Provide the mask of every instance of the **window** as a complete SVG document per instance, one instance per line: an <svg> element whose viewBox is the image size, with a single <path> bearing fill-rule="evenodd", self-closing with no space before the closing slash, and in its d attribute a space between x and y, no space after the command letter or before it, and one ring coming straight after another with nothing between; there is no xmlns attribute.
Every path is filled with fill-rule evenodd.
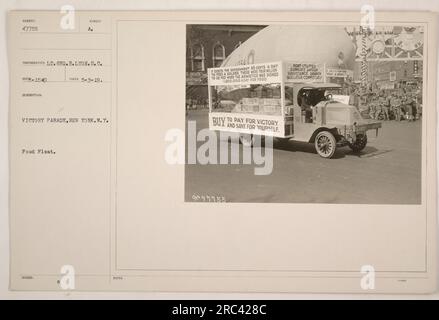
<svg viewBox="0 0 439 320"><path fill-rule="evenodd" d="M213 47L213 52L212 57L213 63L213 67L220 67L223 62L225 59L225 48L221 43L217 42Z"/></svg>
<svg viewBox="0 0 439 320"><path fill-rule="evenodd" d="M197 72L206 70L205 69L205 59L204 48L202 44L196 44L191 47L191 70Z"/></svg>
<svg viewBox="0 0 439 320"><path fill-rule="evenodd" d="M251 50L247 57L247 64L254 64L255 52L254 50Z"/></svg>
<svg viewBox="0 0 439 320"><path fill-rule="evenodd" d="M236 49L241 46L242 42L240 40L235 46L234 48Z"/></svg>

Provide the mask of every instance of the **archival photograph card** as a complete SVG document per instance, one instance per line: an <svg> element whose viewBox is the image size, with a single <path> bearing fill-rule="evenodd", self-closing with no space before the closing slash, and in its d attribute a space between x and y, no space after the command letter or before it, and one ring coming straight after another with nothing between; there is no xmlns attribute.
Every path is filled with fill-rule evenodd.
<svg viewBox="0 0 439 320"><path fill-rule="evenodd" d="M10 290L35 291L295 292L428 293L436 291L436 160L437 14L425 12L216 12L64 11L10 11L8 17L8 52L10 79Z"/></svg>

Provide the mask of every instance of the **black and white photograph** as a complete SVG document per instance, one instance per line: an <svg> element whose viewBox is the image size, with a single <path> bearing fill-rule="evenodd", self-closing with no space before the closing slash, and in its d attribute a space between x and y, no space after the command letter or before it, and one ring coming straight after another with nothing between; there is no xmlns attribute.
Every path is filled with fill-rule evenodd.
<svg viewBox="0 0 439 320"><path fill-rule="evenodd" d="M216 24L188 24L186 28L186 137L185 202L283 203L386 204L420 204L422 196L422 163L423 101L424 37L423 27L415 24L394 25L378 24L374 26L323 24L224 25Z"/></svg>
<svg viewBox="0 0 439 320"><path fill-rule="evenodd" d="M373 299L438 298L437 287L437 126L439 5L395 2L393 7L378 1L371 3L354 2L290 1L258 7L254 2L237 0L216 8L198 0L178 9L163 1L149 7L145 3L85 5L78 0L58 6L38 6L26 0L3 6L3 55L0 59L4 77L3 95L3 182L0 221L0 299L170 299L161 309L160 318L217 318L247 315L276 319L286 312L263 301L277 299Z"/></svg>

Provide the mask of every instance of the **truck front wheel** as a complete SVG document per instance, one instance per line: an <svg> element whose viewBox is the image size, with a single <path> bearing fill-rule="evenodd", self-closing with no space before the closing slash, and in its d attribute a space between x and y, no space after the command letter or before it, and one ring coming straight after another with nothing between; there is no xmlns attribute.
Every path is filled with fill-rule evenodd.
<svg viewBox="0 0 439 320"><path fill-rule="evenodd" d="M317 152L321 157L326 158L330 158L335 154L336 148L336 140L333 134L332 134L328 131L323 131L319 133L318 133L315 139L315 148Z"/></svg>
<svg viewBox="0 0 439 320"><path fill-rule="evenodd" d="M367 135L365 134L358 134L356 137L356 141L353 143L349 143L349 147L355 152L359 152L364 149L367 143Z"/></svg>

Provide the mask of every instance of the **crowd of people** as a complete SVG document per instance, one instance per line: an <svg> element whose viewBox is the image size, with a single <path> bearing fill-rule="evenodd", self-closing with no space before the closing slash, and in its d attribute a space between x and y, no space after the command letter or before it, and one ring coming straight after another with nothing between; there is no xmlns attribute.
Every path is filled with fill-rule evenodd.
<svg viewBox="0 0 439 320"><path fill-rule="evenodd" d="M381 91L381 92L372 96L369 105L368 103L369 111L369 118L377 120L391 120L402 121L400 120L414 121L420 118L421 114L421 106L418 100L417 94L413 92L395 91L386 93L385 91Z"/></svg>
<svg viewBox="0 0 439 320"><path fill-rule="evenodd" d="M392 89L371 89L363 90L358 87L350 88L351 95L351 99L350 103L356 106L358 109L363 111L362 115L375 120L387 121L390 120L402 121L400 120L414 121L419 119L422 115L422 96L421 91L418 87L400 86L398 88Z"/></svg>

